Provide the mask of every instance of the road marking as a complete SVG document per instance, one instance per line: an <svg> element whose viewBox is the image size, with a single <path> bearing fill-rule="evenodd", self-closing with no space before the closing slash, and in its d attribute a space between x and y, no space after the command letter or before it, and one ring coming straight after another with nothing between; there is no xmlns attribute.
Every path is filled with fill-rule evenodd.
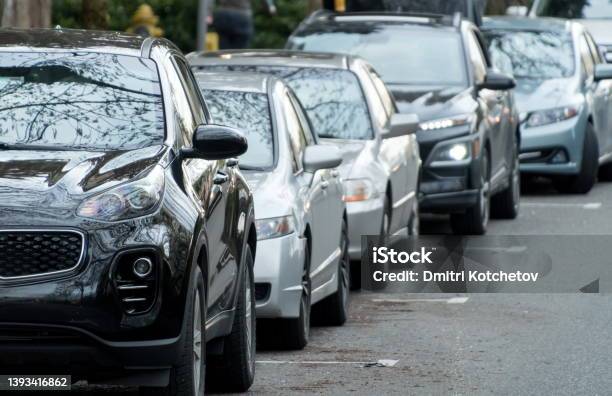
<svg viewBox="0 0 612 396"><path fill-rule="evenodd" d="M427 302L441 303L456 304L462 304L468 301L470 297L453 297L451 298L447 298L441 299L443 298L417 299L372 299L371 302L382 303L404 303Z"/></svg>
<svg viewBox="0 0 612 396"><path fill-rule="evenodd" d="M299 361L277 360L260 360L255 362L258 364L284 364L325 365L340 365L344 364L353 365L365 365L383 367L394 367L400 360L385 359L381 359L377 361Z"/></svg>
<svg viewBox="0 0 612 396"><path fill-rule="evenodd" d="M581 208L587 210L599 210L602 206L602 202L595 202L583 204L584 203L563 203L541 202L522 202L521 205L528 207L544 207L567 208Z"/></svg>

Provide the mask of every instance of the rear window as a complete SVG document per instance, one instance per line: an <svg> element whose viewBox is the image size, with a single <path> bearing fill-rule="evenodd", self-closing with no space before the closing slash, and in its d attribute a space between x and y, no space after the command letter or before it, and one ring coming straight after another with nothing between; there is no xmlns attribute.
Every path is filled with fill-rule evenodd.
<svg viewBox="0 0 612 396"><path fill-rule="evenodd" d="M246 92L217 90L211 90L203 89L202 93L208 106L214 123L231 127L241 130L246 136L248 143L248 150L240 159L240 167L245 168L267 168L274 165L274 137L268 99L266 94Z"/></svg>
<svg viewBox="0 0 612 396"><path fill-rule="evenodd" d="M198 66L198 69L234 71L244 71L271 74L283 79L295 93L308 117L314 132L321 138L351 139L362 140L373 138L373 131L365 98L357 77L351 71L336 69L285 67L281 66Z"/></svg>
<svg viewBox="0 0 612 396"><path fill-rule="evenodd" d="M163 103L157 68L152 60L120 55L91 53L67 53L3 52L0 61L0 144L31 147L35 146L71 150L129 150L162 144L165 137Z"/></svg>

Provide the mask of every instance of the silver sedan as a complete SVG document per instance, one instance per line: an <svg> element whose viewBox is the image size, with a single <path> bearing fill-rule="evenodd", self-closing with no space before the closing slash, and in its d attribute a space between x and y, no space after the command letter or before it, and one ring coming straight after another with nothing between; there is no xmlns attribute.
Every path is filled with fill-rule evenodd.
<svg viewBox="0 0 612 396"><path fill-rule="evenodd" d="M346 55L278 50L280 51L231 51L201 54L196 52L187 56L194 70L205 70L246 71L268 73L281 78L292 88L303 105L315 131L324 143L338 147L342 152L344 161L340 169L345 187L345 199L347 206L351 260L361 259L361 235L395 234L407 229L409 234L419 234L418 187L421 165L419 148L415 133L418 127L418 116L397 114L395 101L378 75L368 63L357 57ZM358 262L353 262L353 285L358 287L360 267Z"/></svg>
<svg viewBox="0 0 612 396"><path fill-rule="evenodd" d="M275 330L283 347L303 348L308 340L311 304L315 304L330 325L342 325L347 317L349 271L347 223L342 182L335 169L343 162L337 148L319 144L311 131L305 114L290 88L272 76L236 73L197 73L196 77L214 122L244 130L249 144L248 152L239 159L239 165L254 193L258 240L255 261L256 303L258 319L281 319L274 322Z"/></svg>

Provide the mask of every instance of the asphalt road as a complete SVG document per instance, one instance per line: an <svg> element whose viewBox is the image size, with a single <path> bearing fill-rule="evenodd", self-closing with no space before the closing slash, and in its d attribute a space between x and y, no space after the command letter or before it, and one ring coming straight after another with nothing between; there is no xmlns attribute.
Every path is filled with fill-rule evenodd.
<svg viewBox="0 0 612 396"><path fill-rule="evenodd" d="M256 380L250 393L259 395L282 394L402 394L434 395L512 394L599 395L610 394L612 387L612 339L609 335L612 327L612 298L597 294L475 294L464 296L433 294L376 294L361 292L352 295L350 319L342 328L313 327L309 346L298 352L258 350ZM565 196L557 194L546 182L528 185L523 198L520 217L513 221L492 221L489 234L509 235L592 234L612 235L612 184L599 183L590 194L583 196ZM450 231L443 218L430 218L424 222L422 231L428 233L446 233ZM134 389L80 388L90 394L116 392L133 395ZM382 360L388 367L372 365Z"/></svg>

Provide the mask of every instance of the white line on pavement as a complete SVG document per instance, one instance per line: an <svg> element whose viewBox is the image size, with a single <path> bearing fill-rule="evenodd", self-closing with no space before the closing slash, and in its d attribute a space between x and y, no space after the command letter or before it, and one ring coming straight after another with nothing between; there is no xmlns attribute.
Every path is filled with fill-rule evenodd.
<svg viewBox="0 0 612 396"><path fill-rule="evenodd" d="M403 303L426 302L442 303L455 304L462 304L468 301L469 297L453 297L446 299L438 298L424 299L426 298L420 299L372 299L372 302L383 303Z"/></svg>
<svg viewBox="0 0 612 396"><path fill-rule="evenodd" d="M583 204L584 203L564 203L542 202L522 202L521 205L528 207L543 207L566 208L581 208L587 210L599 210L602 206L602 202L595 202Z"/></svg>

